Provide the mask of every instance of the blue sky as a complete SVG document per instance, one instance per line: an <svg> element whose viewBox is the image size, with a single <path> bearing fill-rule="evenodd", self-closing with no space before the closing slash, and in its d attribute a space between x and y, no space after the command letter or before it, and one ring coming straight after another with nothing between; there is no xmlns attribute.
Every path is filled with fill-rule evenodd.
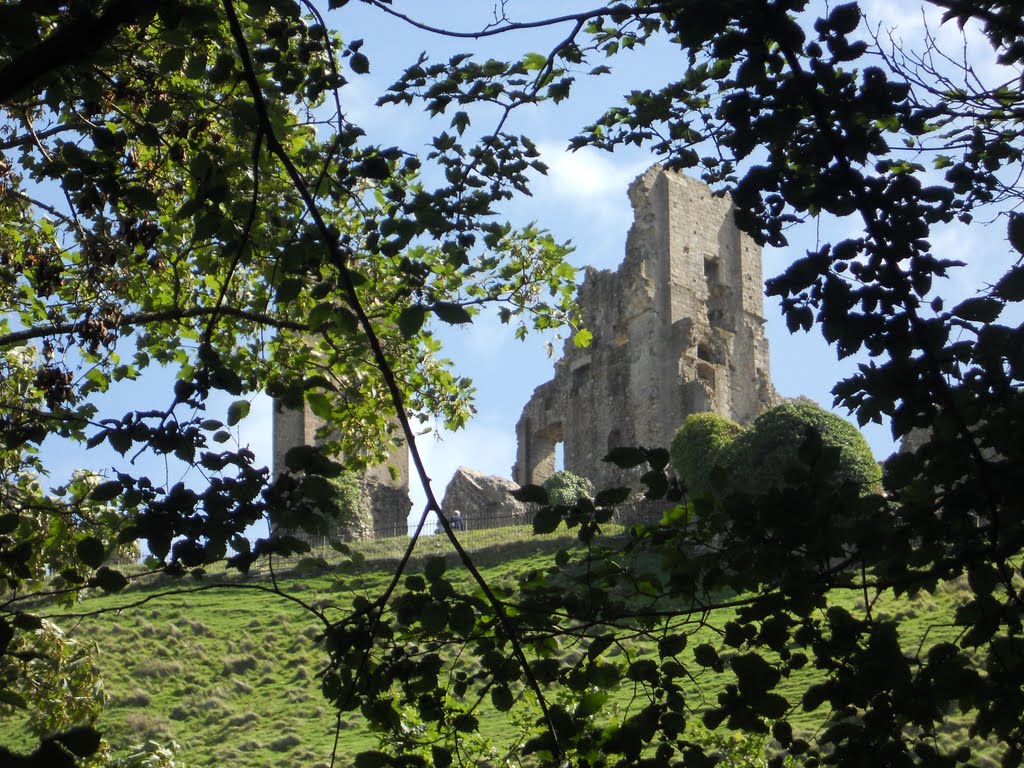
<svg viewBox="0 0 1024 768"><path fill-rule="evenodd" d="M515 113L505 130L529 135L540 147L550 173L534 180L533 195L507 204L501 213L518 225L533 221L575 244L574 265L614 269L621 260L632 213L625 194L628 183L657 159L640 149L609 154L586 149L572 154L564 150L571 136L629 89L662 83L666 73L682 71L683 61L668 46L662 45L612 61L614 75L582 82L569 102L555 108L523 109ZM453 358L458 373L473 378L478 391L477 418L459 434L425 434L418 442L439 499L452 472L461 465L508 477L515 457L515 422L534 388L551 377L553 360L546 355L544 337L533 335L521 343L492 316L483 315L469 328L439 328L447 356ZM326 20L348 40L362 38L371 73L352 77L341 98L349 119L364 128L372 142L424 152L431 137L449 126L451 114L431 120L415 108L377 107L373 103L423 49L438 61L463 50L496 57L546 50L566 34L566 28L516 34L480 41L447 39L414 30L356 1L328 14ZM817 333L789 335L774 301L765 302L773 383L782 396L804 395L830 407L832 385L855 368L856 360L839 361ZM932 242L941 254L963 258L969 264L936 290L950 301L968 296L1004 269L1009 259L1005 244L1005 224L1001 220L989 225L938 230ZM469 32L491 21L492 4L475 2L399 3L395 4L439 25ZM796 230L789 248L764 252L764 277L774 276L819 238L836 240L856 230L856 222L824 221ZM238 427L238 441L254 450L260 463L271 463L271 406L266 396L256 396L249 417ZM900 27L896 34L909 42L921 38L924 19L916 3L866 2L871 19ZM119 386L106 398L112 414L167 398L167 381L149 374L138 382ZM102 471L117 455L97 451L87 456L49 443L44 447L56 482L81 463ZM591 5L573 1L548 4L513 0L506 7L511 16L525 20L535 13L560 14ZM887 456L894 448L887 426L871 425L864 431L878 459ZM473 112L473 130L491 131L497 114L482 108ZM183 470L169 465L147 470L175 481ZM960 46L953 29L938 30L936 14L932 13L931 28ZM222 418L228 400L210 405L209 418ZM423 494L413 482L414 515L422 508Z"/></svg>

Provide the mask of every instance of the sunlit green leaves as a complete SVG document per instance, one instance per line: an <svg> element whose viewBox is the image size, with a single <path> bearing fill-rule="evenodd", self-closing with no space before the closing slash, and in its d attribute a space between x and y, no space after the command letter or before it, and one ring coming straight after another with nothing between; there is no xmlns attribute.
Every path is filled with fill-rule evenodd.
<svg viewBox="0 0 1024 768"><path fill-rule="evenodd" d="M228 407L226 422L229 426L235 426L248 415L251 406L248 400L237 400Z"/></svg>
<svg viewBox="0 0 1024 768"><path fill-rule="evenodd" d="M446 323L456 325L472 323L472 315L467 308L459 304L448 302L436 302L430 309L439 319Z"/></svg>

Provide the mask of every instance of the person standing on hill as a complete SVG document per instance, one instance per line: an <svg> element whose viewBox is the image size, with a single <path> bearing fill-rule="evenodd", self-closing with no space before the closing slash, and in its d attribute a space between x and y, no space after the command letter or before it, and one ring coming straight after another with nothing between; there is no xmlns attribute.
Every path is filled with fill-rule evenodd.
<svg viewBox="0 0 1024 768"><path fill-rule="evenodd" d="M465 529L465 522L460 510L456 509L453 513L450 522L451 526L453 530L464 531Z"/></svg>

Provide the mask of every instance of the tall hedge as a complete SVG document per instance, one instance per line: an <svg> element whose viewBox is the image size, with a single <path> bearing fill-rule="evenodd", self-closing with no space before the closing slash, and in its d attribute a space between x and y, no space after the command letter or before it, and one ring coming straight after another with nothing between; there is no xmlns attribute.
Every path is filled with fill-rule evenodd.
<svg viewBox="0 0 1024 768"><path fill-rule="evenodd" d="M809 401L796 399L774 407L759 416L747 430L740 434L720 459L729 476L729 489L751 494L757 494L803 480L809 471L808 458L816 461L819 468L829 464L829 449L838 449L838 461L831 467L830 482L837 484L852 483L864 493L880 487L881 470L862 434L849 422ZM821 436L821 451L815 456L801 458L800 449L807 439L809 426Z"/></svg>
<svg viewBox="0 0 1024 768"><path fill-rule="evenodd" d="M710 479L713 470L723 451L727 450L744 430L738 423L717 414L709 413L691 414L676 432L671 443L670 456L672 466L691 496L710 496L712 491Z"/></svg>

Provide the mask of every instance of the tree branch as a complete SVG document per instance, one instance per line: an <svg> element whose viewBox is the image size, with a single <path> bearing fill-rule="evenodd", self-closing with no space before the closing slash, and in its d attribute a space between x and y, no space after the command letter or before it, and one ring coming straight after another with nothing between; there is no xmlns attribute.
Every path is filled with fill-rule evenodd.
<svg viewBox="0 0 1024 768"><path fill-rule="evenodd" d="M142 20L155 12L155 4L133 0L111 0L99 15L88 12L75 16L57 28L47 37L35 45L21 52L0 69L0 104L9 102L16 94L50 73L83 61L96 51L103 47L125 26Z"/></svg>
<svg viewBox="0 0 1024 768"><path fill-rule="evenodd" d="M188 309L177 308L123 315L116 328L121 328L171 320L180 320L221 315L237 318L276 328L307 332L310 328L304 323L280 319L269 315L231 307L193 307ZM66 323L34 327L12 332L0 337L0 349L34 339L66 334L76 333L85 321L77 321Z"/></svg>
<svg viewBox="0 0 1024 768"><path fill-rule="evenodd" d="M367 0L368 3L385 13L418 29L442 36L463 39L477 39L495 36L510 32L548 27L570 22L575 22L581 25L591 19L606 15L610 12L609 6L604 6L586 11L527 22L512 22L471 32L460 32L432 26L397 11L389 5L379 0ZM665 4L633 9L629 15L634 18L655 15L679 9L671 4Z"/></svg>
<svg viewBox="0 0 1024 768"><path fill-rule="evenodd" d="M352 255L344 251L337 236L333 235L322 215L318 204L305 181L275 133L241 25L232 0L222 0L230 27L238 49L242 64L243 76L249 86L257 113L271 153L277 156L302 199L322 236L337 269L351 309L355 314L371 348L376 365L384 380L407 442L414 465L427 498L427 506L408 548L411 552L423 527L428 511L436 511L442 526L464 565L493 608L511 645L525 677L535 694L553 741L556 758L561 758L558 736L544 695L504 607L458 540L444 516L432 489L431 482L416 444L415 435L406 413L404 397L375 330L361 303L348 265ZM398 570L386 595L394 588L401 574Z"/></svg>

